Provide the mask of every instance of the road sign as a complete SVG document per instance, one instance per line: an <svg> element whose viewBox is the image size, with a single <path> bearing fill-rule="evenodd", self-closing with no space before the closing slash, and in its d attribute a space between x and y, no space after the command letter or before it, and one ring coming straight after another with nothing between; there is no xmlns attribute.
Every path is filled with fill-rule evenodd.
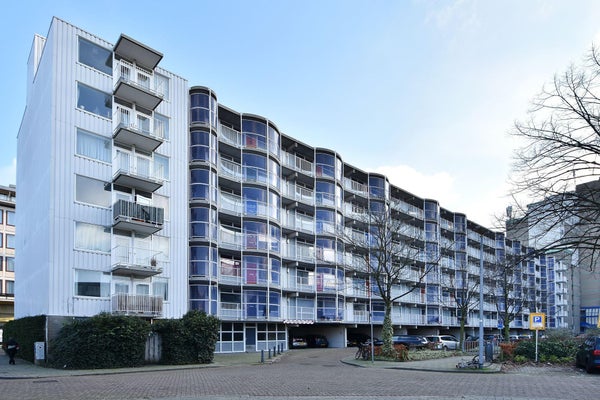
<svg viewBox="0 0 600 400"><path fill-rule="evenodd" d="M545 313L531 313L529 317L529 326L530 330L545 330Z"/></svg>

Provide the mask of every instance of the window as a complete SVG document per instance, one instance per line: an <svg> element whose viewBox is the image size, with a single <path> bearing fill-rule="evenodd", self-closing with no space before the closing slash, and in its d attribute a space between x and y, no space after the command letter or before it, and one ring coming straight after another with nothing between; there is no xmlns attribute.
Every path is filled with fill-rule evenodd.
<svg viewBox="0 0 600 400"><path fill-rule="evenodd" d="M164 301L168 301L168 283L166 279L162 278L155 278L152 284L153 295L162 297Z"/></svg>
<svg viewBox="0 0 600 400"><path fill-rule="evenodd" d="M86 132L79 129L77 131L77 148L76 150L77 154L83 156L109 163L111 162L111 139Z"/></svg>
<svg viewBox="0 0 600 400"><path fill-rule="evenodd" d="M4 247L3 234L4 233L0 233L0 248Z"/></svg>
<svg viewBox="0 0 600 400"><path fill-rule="evenodd" d="M157 178L161 178L167 180L169 179L169 159L166 157L155 154L154 157L154 162L155 174Z"/></svg>
<svg viewBox="0 0 600 400"><path fill-rule="evenodd" d="M156 113L154 114L155 128L155 135L164 139L167 140L169 139L169 118L166 117L162 115Z"/></svg>
<svg viewBox="0 0 600 400"><path fill-rule="evenodd" d="M3 222L3 217L4 213L3 210L0 210L0 224L4 223Z"/></svg>
<svg viewBox="0 0 600 400"><path fill-rule="evenodd" d="M16 271L14 269L15 262L14 257L6 257L6 272L12 272ZM1 271L1 266L0 269Z"/></svg>
<svg viewBox="0 0 600 400"><path fill-rule="evenodd" d="M99 180L77 175L76 178L76 201L95 205L103 207L110 207L111 201L111 197L110 184Z"/></svg>
<svg viewBox="0 0 600 400"><path fill-rule="evenodd" d="M4 265L3 261L3 257L1 255L0 258L0 272L4 271L3 270L3 265ZM0 291L1 289L1 283L0 285Z"/></svg>
<svg viewBox="0 0 600 400"><path fill-rule="evenodd" d="M6 280L5 283L6 287L5 288L5 294L8 295L14 295L14 281L10 280Z"/></svg>
<svg viewBox="0 0 600 400"><path fill-rule="evenodd" d="M16 215L14 211L8 211L6 212L7 218L7 225L15 226L16 225L16 221L15 219Z"/></svg>
<svg viewBox="0 0 600 400"><path fill-rule="evenodd" d="M79 62L100 71L110 75L112 74L112 52L109 50L84 39L80 37L79 40Z"/></svg>
<svg viewBox="0 0 600 400"><path fill-rule="evenodd" d="M166 77L155 72L154 77L155 89L158 93L163 95L163 99L165 100L169 100L170 91L169 84L170 80Z"/></svg>
<svg viewBox="0 0 600 400"><path fill-rule="evenodd" d="M110 234L110 228L98 225L89 224L81 222L76 222L75 233L75 248L81 250L87 250L105 252L110 252L111 237Z"/></svg>
<svg viewBox="0 0 600 400"><path fill-rule="evenodd" d="M162 208L164 211L164 221L168 221L170 217L169 208L169 198L165 196L159 195L155 193L153 193L152 198L152 205L155 207Z"/></svg>
<svg viewBox="0 0 600 400"><path fill-rule="evenodd" d="M14 249L15 247L15 235L10 234L6 234L6 248L9 249Z"/></svg>
<svg viewBox="0 0 600 400"><path fill-rule="evenodd" d="M77 88L77 108L108 118L112 118L112 97L111 95L85 85L78 83Z"/></svg>
<svg viewBox="0 0 600 400"><path fill-rule="evenodd" d="M110 274L98 271L82 270L76 270L75 287L75 293L77 296L98 297L108 297L110 290Z"/></svg>

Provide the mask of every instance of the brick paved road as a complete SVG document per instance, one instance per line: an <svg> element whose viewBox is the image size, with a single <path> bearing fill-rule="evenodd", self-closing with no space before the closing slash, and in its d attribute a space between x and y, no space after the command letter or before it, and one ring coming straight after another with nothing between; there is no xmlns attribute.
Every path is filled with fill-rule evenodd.
<svg viewBox="0 0 600 400"><path fill-rule="evenodd" d="M95 399L230 399L267 397L271 400L282 398L291 399L339 399L346 398L383 400L387 398L416 399L531 399L567 399L571 400L597 398L600 391L600 374L589 375L574 370L570 372L549 370L547 374L511 373L482 374L414 371L389 369L361 368L343 364L339 360L352 354L354 349L317 349L288 352L279 362L264 365L139 372L114 375L69 376L33 379L4 380L0 382L0 399L42 399L46 400Z"/></svg>

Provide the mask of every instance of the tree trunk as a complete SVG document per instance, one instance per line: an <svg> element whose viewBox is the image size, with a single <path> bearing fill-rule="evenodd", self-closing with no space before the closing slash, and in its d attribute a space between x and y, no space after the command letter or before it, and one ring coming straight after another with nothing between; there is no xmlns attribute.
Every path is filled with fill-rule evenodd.
<svg viewBox="0 0 600 400"><path fill-rule="evenodd" d="M385 314L383 323L382 338L383 343L382 348L382 356L385 357L395 358L396 354L395 350L393 346L392 338L393 334L393 329L391 317L391 303L385 305Z"/></svg>

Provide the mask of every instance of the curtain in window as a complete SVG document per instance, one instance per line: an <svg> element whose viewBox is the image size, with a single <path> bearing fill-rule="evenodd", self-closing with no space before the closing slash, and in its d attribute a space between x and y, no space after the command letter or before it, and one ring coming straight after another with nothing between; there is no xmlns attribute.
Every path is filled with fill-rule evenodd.
<svg viewBox="0 0 600 400"><path fill-rule="evenodd" d="M81 155L106 162L111 162L111 146L109 141L105 138L87 133L80 130L77 130L77 154Z"/></svg>

